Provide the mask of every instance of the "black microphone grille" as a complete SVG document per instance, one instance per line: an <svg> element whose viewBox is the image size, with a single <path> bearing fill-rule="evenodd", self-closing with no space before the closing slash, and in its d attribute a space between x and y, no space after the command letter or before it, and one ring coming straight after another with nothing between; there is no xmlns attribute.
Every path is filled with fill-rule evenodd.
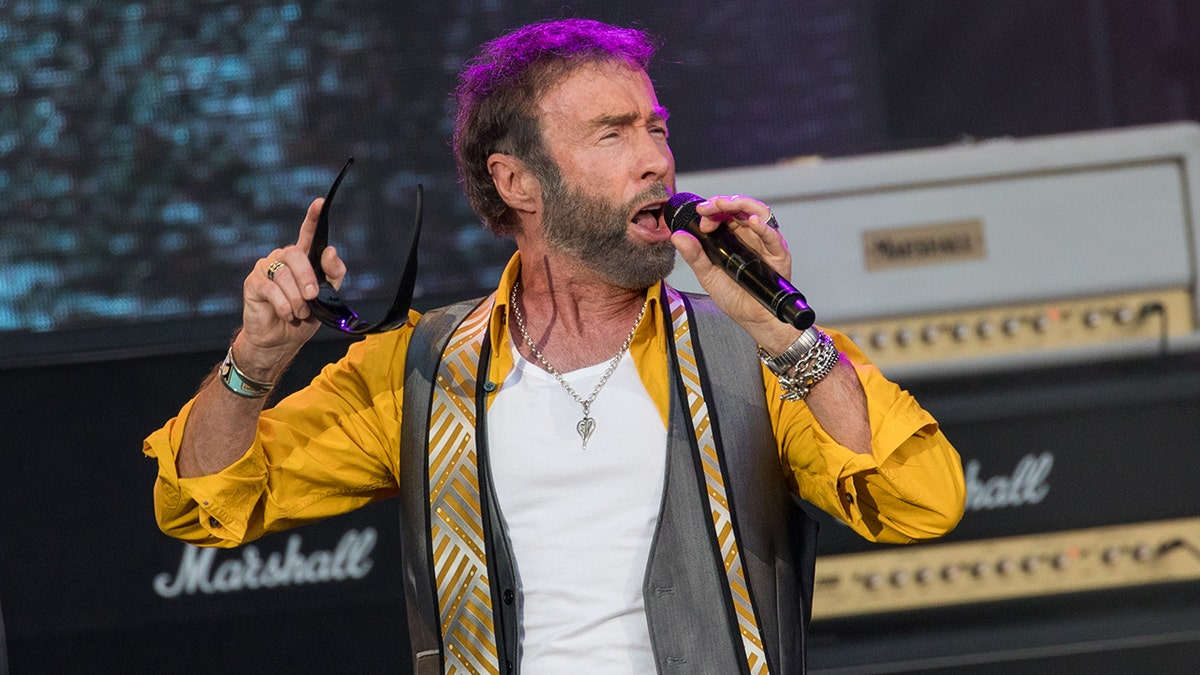
<svg viewBox="0 0 1200 675"><path fill-rule="evenodd" d="M685 227L695 219L696 215L695 205L705 200L698 195L686 192L677 192L668 199L664 214L664 220L672 231L677 231Z"/></svg>

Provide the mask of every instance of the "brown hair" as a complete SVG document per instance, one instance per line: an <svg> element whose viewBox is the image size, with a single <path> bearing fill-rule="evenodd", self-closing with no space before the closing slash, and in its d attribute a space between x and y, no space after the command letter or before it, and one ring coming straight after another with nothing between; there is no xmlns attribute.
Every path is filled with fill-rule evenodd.
<svg viewBox="0 0 1200 675"><path fill-rule="evenodd" d="M495 151L511 155L528 163L540 179L551 162L545 151L536 113L537 99L563 77L582 65L617 60L645 71L657 48L656 41L644 31L614 26L587 19L565 19L531 24L486 43L477 57L468 63L460 74L455 94L457 107L453 142L458 173L469 203L491 231L497 234L508 234L516 224L514 215L497 191L487 166L487 158Z"/></svg>

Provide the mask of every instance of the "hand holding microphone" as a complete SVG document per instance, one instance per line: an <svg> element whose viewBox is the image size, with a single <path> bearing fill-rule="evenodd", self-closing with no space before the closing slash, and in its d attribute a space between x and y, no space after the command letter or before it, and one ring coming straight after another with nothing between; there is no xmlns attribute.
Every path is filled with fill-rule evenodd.
<svg viewBox="0 0 1200 675"><path fill-rule="evenodd" d="M781 321L802 330L812 325L815 319L815 312L809 307L803 294L779 274L756 253L742 242L724 223L711 232L702 232L699 227L701 218L696 211L696 204L705 200L700 196L685 192L678 192L671 197L665 209L664 217L671 230L688 232L696 238L713 264L723 269L737 284L765 307Z"/></svg>

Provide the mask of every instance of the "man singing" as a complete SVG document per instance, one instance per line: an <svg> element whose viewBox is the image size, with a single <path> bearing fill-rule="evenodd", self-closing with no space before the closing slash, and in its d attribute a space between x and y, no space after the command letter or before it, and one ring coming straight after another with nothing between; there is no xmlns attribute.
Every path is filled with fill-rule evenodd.
<svg viewBox="0 0 1200 675"><path fill-rule="evenodd" d="M145 451L159 460L155 507L162 530L192 544L228 547L399 495L409 631L416 673L803 673L816 530L795 499L808 500L872 541L902 543L938 537L956 526L966 495L959 458L930 415L879 371L841 334L783 324L707 259L696 237L667 227L663 208L675 187L675 165L668 142L667 115L647 74L655 45L643 32L576 18L531 25L489 42L459 76L454 149L467 197L490 231L514 239L518 249L490 297L429 312L396 330L366 337L300 391L265 409L266 393L319 325L306 306L318 292L308 253L322 200L311 204L296 242L261 258L245 280L243 322L224 363L174 419L146 440ZM767 206L749 197L714 196L696 205L701 231L727 227L786 278L791 256ZM684 295L664 283L677 254L692 268L708 295ZM337 286L347 268L330 247L320 262L326 277Z"/></svg>

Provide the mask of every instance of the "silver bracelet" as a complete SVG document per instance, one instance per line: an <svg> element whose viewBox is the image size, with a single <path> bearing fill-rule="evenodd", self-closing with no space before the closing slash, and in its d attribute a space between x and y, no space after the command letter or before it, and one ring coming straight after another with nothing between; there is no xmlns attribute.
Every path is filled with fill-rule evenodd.
<svg viewBox="0 0 1200 675"><path fill-rule="evenodd" d="M777 357L771 357L760 346L759 351L760 360L778 377L782 391L780 399L791 401L803 400L810 392L813 386L828 376L840 359L840 354L831 337L814 327L810 327L795 343ZM808 337L811 330L815 337Z"/></svg>
<svg viewBox="0 0 1200 675"><path fill-rule="evenodd" d="M232 347L230 347L225 358L218 371L219 377L223 384L231 391L240 396L248 398L260 398L266 396L273 388L273 383L256 381L249 378L239 369L233 359Z"/></svg>
<svg viewBox="0 0 1200 675"><path fill-rule="evenodd" d="M824 333L814 326L810 326L799 336L795 342L777 356L772 356L759 345L758 352L760 360L777 376L785 375L796 365L811 357L810 352Z"/></svg>

